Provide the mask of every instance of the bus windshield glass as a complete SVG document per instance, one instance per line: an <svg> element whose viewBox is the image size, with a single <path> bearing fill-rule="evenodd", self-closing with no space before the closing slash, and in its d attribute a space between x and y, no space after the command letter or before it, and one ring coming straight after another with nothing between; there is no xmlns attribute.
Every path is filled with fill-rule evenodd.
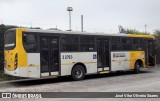
<svg viewBox="0 0 160 101"><path fill-rule="evenodd" d="M5 42L4 40L5 46L5 50L11 50L15 48L16 42L16 32L14 31L7 31L5 34Z"/></svg>

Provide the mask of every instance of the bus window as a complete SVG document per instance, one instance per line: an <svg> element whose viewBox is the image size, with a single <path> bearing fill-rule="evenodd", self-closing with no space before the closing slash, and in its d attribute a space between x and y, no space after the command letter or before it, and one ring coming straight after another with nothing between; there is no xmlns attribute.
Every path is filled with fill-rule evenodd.
<svg viewBox="0 0 160 101"><path fill-rule="evenodd" d="M62 51L65 52L74 51L78 51L79 49L78 41L79 43L78 36L76 35L63 35L61 40L62 44Z"/></svg>
<svg viewBox="0 0 160 101"><path fill-rule="evenodd" d="M5 45L5 50L11 50L15 48L16 44L16 32L14 31L9 31L5 33L5 43L4 41Z"/></svg>
<svg viewBox="0 0 160 101"><path fill-rule="evenodd" d="M133 40L133 44L142 44L143 43L143 39L138 38L134 38Z"/></svg>
<svg viewBox="0 0 160 101"><path fill-rule="evenodd" d="M121 41L120 37L112 37L112 43L121 43Z"/></svg>
<svg viewBox="0 0 160 101"><path fill-rule="evenodd" d="M78 44L63 44L62 49L62 51L66 52L73 51L71 52L75 51L78 51L79 47L78 48Z"/></svg>
<svg viewBox="0 0 160 101"><path fill-rule="evenodd" d="M81 51L86 52L95 51L95 45L93 44L81 44L80 48L81 46L80 50L81 48Z"/></svg>
<svg viewBox="0 0 160 101"><path fill-rule="evenodd" d="M95 51L95 40L93 36L80 36L80 48L82 52L88 52Z"/></svg>
<svg viewBox="0 0 160 101"><path fill-rule="evenodd" d="M62 38L62 43L78 43L78 36L74 35L63 35Z"/></svg>
<svg viewBox="0 0 160 101"><path fill-rule="evenodd" d="M147 39L139 38L133 38L133 50L142 50L140 51L144 50L142 51L147 51Z"/></svg>
<svg viewBox="0 0 160 101"><path fill-rule="evenodd" d="M131 44L132 42L131 38L122 38L122 43L125 44Z"/></svg>
<svg viewBox="0 0 160 101"><path fill-rule="evenodd" d="M132 39L130 38L122 38L122 50L127 51L132 50Z"/></svg>
<svg viewBox="0 0 160 101"><path fill-rule="evenodd" d="M26 52L30 52L30 53L38 51L37 50L37 46L36 39L36 35L34 34L25 34L24 32L23 37L23 44L26 51Z"/></svg>
<svg viewBox="0 0 160 101"><path fill-rule="evenodd" d="M122 49L121 38L117 37L112 37L112 51L121 51Z"/></svg>
<svg viewBox="0 0 160 101"><path fill-rule="evenodd" d="M80 36L80 43L95 43L95 41L94 37L90 36Z"/></svg>
<svg viewBox="0 0 160 101"><path fill-rule="evenodd" d="M113 44L112 46L112 50L115 51L121 51L122 49L122 48L121 44Z"/></svg>

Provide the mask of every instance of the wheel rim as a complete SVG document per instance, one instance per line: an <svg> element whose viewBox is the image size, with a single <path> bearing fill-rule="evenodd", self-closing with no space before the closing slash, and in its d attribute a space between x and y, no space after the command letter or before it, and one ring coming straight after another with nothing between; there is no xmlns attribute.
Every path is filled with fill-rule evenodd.
<svg viewBox="0 0 160 101"><path fill-rule="evenodd" d="M77 78L81 78L83 74L82 70L80 69L76 69L75 72L75 77Z"/></svg>

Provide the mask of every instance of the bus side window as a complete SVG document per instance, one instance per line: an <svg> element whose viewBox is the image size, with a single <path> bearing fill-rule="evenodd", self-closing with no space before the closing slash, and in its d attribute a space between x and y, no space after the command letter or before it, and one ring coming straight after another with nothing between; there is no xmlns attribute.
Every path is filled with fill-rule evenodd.
<svg viewBox="0 0 160 101"><path fill-rule="evenodd" d="M120 37L112 37L112 51L121 51L122 50L122 46L121 39Z"/></svg>
<svg viewBox="0 0 160 101"><path fill-rule="evenodd" d="M142 38L134 38L133 41L133 50L137 50L136 51L138 50L145 51L147 50L147 40Z"/></svg>
<svg viewBox="0 0 160 101"><path fill-rule="evenodd" d="M37 46L36 39L36 35L34 34L23 34L23 44L26 51L26 52L30 52L30 53L38 51L37 50Z"/></svg>
<svg viewBox="0 0 160 101"><path fill-rule="evenodd" d="M122 38L122 49L123 51L127 51L132 50L132 39L130 38Z"/></svg>
<svg viewBox="0 0 160 101"><path fill-rule="evenodd" d="M90 52L95 51L95 37L91 36L87 36L83 35L81 36L80 37L80 51L85 52Z"/></svg>
<svg viewBox="0 0 160 101"><path fill-rule="evenodd" d="M70 51L74 52L72 51L78 51L79 49L79 42L78 44L79 40L77 35L63 35L61 40L62 44L62 51L65 52L72 52Z"/></svg>

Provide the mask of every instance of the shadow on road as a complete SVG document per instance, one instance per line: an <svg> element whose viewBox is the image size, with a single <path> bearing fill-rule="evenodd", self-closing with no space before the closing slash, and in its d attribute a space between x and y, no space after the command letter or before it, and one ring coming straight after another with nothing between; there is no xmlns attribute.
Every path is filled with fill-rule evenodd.
<svg viewBox="0 0 160 101"><path fill-rule="evenodd" d="M19 85L19 87L24 86L30 86L35 85L48 84L52 83L52 84L56 83L69 82L77 82L75 81L74 81L70 78L72 77L60 77L56 78L52 78L44 79L40 79L22 80L18 81L10 82L11 84L18 87ZM84 80L98 79L102 78L106 78L118 76L133 75L140 75L138 74L133 74L133 72L115 72L117 73L102 74L87 75L86 75ZM141 71L140 74L145 73L151 73L151 71Z"/></svg>

